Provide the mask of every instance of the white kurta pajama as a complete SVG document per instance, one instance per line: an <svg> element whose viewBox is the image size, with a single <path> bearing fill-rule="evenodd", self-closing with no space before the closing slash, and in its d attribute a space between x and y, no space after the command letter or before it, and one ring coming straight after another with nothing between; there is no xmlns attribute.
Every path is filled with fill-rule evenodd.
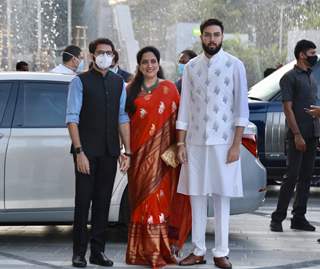
<svg viewBox="0 0 320 269"><path fill-rule="evenodd" d="M241 164L240 160L226 165L228 151L233 141L236 126L243 127L247 126L249 116L246 74L243 63L238 59L220 49L218 53L209 59L203 53L189 61L185 68L182 80L182 88L178 119L176 125L177 129L187 131L186 146L188 162L182 165L178 187L178 192L191 196L192 216L192 239L195 246L194 255L203 256L206 250L205 245L206 202L206 195L213 194L216 226L216 233L215 248L213 252L215 257L227 256L229 251L228 247L229 197L239 197L243 195L241 171Z"/></svg>

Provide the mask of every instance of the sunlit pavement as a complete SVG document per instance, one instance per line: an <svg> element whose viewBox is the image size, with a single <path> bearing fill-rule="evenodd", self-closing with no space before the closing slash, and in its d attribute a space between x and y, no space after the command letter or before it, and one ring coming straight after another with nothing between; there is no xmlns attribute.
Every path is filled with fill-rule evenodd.
<svg viewBox="0 0 320 269"><path fill-rule="evenodd" d="M277 192L277 188L270 190L264 206L252 214L244 214L231 217L230 236L230 259L233 264L233 268L285 269L308 268L320 268L320 244L316 241L320 236L320 188L313 188L309 205L308 218L317 228L317 232L302 232L291 230L289 218L283 223L284 233L275 233L269 231L270 214L275 207ZM71 257L72 253L71 240L71 226L18 226L14 227L2 226L0 230L0 269L36 268L71 268ZM138 266L127 266L124 261L126 246L126 229L119 227L108 227L108 235L109 239L106 249L107 255L116 262L114 268L132 267L136 268ZM207 264L195 268L215 268L212 261L212 256L209 250L214 245L214 238L213 234L207 234ZM186 255L191 251L192 246L189 239L182 253ZM89 264L87 268L103 268L97 266L93 266ZM214 229L211 223L208 228L209 232ZM178 266L169 266L166 268L178 268Z"/></svg>

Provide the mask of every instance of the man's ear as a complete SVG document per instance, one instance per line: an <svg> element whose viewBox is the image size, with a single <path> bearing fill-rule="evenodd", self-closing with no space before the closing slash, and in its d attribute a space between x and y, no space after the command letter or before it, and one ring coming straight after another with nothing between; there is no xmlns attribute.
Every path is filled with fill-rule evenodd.
<svg viewBox="0 0 320 269"><path fill-rule="evenodd" d="M303 51L302 50L299 54L299 59L305 59L306 57L306 53Z"/></svg>

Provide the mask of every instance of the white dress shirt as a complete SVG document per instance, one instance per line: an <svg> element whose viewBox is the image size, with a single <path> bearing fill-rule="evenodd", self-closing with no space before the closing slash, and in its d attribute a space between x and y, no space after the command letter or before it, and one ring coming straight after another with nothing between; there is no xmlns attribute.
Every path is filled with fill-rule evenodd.
<svg viewBox="0 0 320 269"><path fill-rule="evenodd" d="M60 64L51 70L49 71L52 73L58 73L63 74L76 75L76 72L66 66L62 64Z"/></svg>

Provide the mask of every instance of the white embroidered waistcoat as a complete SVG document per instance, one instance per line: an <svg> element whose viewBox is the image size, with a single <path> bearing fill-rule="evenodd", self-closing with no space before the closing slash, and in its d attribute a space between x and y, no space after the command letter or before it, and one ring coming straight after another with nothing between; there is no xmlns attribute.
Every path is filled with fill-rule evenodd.
<svg viewBox="0 0 320 269"><path fill-rule="evenodd" d="M203 54L193 59L186 65L182 81L182 93L177 123L177 129L187 130L187 143L195 145L205 145L230 144L233 142L235 126L247 126L249 114L247 96L247 86L245 70L241 61L221 49L216 55L209 59Z"/></svg>

